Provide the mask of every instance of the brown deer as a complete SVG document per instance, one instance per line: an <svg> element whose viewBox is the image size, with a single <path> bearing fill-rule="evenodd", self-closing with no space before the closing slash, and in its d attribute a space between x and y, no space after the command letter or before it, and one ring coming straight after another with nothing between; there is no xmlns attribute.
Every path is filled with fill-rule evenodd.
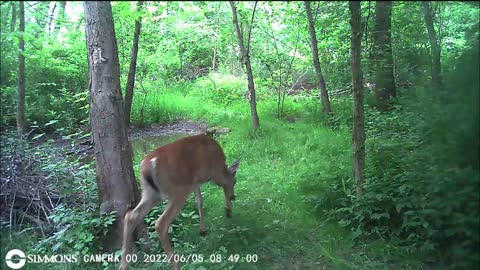
<svg viewBox="0 0 480 270"><path fill-rule="evenodd" d="M119 270L124 270L128 268L126 255L131 253L133 242L133 233L135 229L149 211L163 200L168 198L168 202L164 211L155 224L155 229L159 237L167 258L173 258L173 251L168 234L169 226L183 207L187 198L193 190L199 212L200 226L200 235L206 235L202 205L203 201L199 185L211 180L224 190L226 205L226 217L232 218L231 201L235 200L234 189L236 181L235 177L239 164L239 160L235 161L228 169L225 163L225 155L217 142L205 134L184 138L159 148L147 155L141 163L141 179L142 195L141 200L136 207L125 215L121 262ZM171 260L172 269L181 269L177 261Z"/></svg>

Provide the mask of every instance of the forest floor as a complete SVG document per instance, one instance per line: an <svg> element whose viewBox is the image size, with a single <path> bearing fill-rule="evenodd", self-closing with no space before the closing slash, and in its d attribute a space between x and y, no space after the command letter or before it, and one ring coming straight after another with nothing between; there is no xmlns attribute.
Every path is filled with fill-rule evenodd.
<svg viewBox="0 0 480 270"><path fill-rule="evenodd" d="M184 269L373 269L419 269L418 257L381 240L354 244L350 232L340 227L337 223L326 220L316 200L325 196L325 185L322 179L336 179L346 160L350 160L350 133L346 131L336 131L300 122L265 120L263 130L252 138L249 125L239 119L224 119L213 124L232 128L233 132L217 138L225 152L229 161L241 157L241 161L236 188L237 198L234 204L233 219L224 218L223 194L216 186L209 184L202 186L208 233L206 237L199 237L197 209L193 197L188 200L184 208L172 225L171 232L175 250L179 254L203 254L206 261L202 264L184 264ZM36 146L47 155L51 154L50 161L64 168L69 156L92 156L93 148L88 137L74 139L60 136L46 136ZM209 127L204 121L182 120L165 125L155 124L141 128L135 127L128 134L132 142L155 137L167 137L170 141L179 135L201 133ZM150 253L155 254L160 253L161 247L153 229L153 224L161 213L163 204L151 210L145 220L149 224L150 238L154 240ZM130 269L166 269L164 264L135 263ZM74 266L54 269L100 269L97 265L83 264L78 268ZM138 169L139 159L143 158L144 153L140 151L134 156L134 170ZM4 247L18 247L18 241L13 238ZM37 240L32 239L25 246L36 245ZM159 147L158 142L151 143L147 148ZM109 265L106 269L115 269L116 265ZM68 170L77 171L75 165ZM48 179L43 174L40 179ZM60 159L53 158L56 154Z"/></svg>
<svg viewBox="0 0 480 270"><path fill-rule="evenodd" d="M128 135L130 140L147 137L160 136L169 136L177 134L197 134L203 132L208 128L208 124L204 122L193 121L187 120L179 120L169 124L154 124L143 127L136 127L130 128Z"/></svg>
<svg viewBox="0 0 480 270"><path fill-rule="evenodd" d="M47 134L39 139L32 141L32 146L37 147L48 154L53 158L68 158L68 156L86 158L93 155L93 145L90 137L84 137L74 136L70 137L52 133L51 134ZM201 121L177 120L171 123L163 124L156 124L146 125L142 127L132 125L128 131L129 140L132 141L144 138L155 137L165 137L174 136L179 134L188 135L198 134L206 131L209 127L207 123Z"/></svg>

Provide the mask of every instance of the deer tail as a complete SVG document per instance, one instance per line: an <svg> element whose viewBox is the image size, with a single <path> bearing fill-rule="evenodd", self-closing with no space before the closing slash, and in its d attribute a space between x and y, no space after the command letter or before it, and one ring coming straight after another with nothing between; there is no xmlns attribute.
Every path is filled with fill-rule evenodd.
<svg viewBox="0 0 480 270"><path fill-rule="evenodd" d="M160 191L157 185L156 185L153 177L156 165L156 158L153 158L151 161L152 165L150 168L145 171L144 170L143 176L148 184L158 193Z"/></svg>

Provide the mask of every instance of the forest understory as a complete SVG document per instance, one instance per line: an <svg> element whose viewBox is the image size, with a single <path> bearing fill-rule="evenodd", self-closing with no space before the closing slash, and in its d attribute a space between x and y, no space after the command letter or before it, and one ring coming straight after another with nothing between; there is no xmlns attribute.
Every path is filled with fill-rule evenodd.
<svg viewBox="0 0 480 270"><path fill-rule="evenodd" d="M90 256L105 254L120 257L124 237L123 226L131 221L126 214L140 201L140 162L155 149L184 137L207 132L224 152L225 163L215 143L207 138L210 151L156 151L155 159L169 154L162 166L177 180L182 172L184 188L174 182L178 206L188 190L194 190L172 223L161 223L163 245L154 227L159 216L170 211L165 201L152 208L144 218L145 231L134 235L134 253L140 260L130 264L129 269L221 270L226 269L477 269L480 265L480 244L479 99L479 4L474 2L310 1L256 2L143 2L5 1L0 4L1 95L0 156L0 268L11 269L12 262L7 256L14 248L23 251L28 259L23 269L72 269L107 270L127 267L117 261L85 261ZM197 191L193 180L204 167L223 168L221 186L208 181ZM160 258L168 252L168 237L174 253L192 259L178 267L174 262L141 260ZM198 192L203 200L204 215L198 210ZM44 262L55 255L65 262ZM198 138L187 147L202 145ZM40 255L40 261L30 260L29 256ZM203 161L222 162L219 167ZM206 236L201 226L205 216Z"/></svg>

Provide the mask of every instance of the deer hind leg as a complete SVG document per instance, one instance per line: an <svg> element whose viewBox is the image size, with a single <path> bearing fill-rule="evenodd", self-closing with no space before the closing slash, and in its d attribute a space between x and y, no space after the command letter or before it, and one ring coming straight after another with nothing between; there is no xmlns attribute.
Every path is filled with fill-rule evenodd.
<svg viewBox="0 0 480 270"><path fill-rule="evenodd" d="M156 222L155 227L157 233L160 239L163 249L167 256L167 258L171 258L172 269L177 270L181 269L178 262L174 260L174 255L170 240L168 233L168 229L170 225L183 207L189 194L192 190L188 190L188 192L182 191L178 191L174 193L175 195L171 197L164 211L160 217Z"/></svg>
<svg viewBox="0 0 480 270"><path fill-rule="evenodd" d="M194 190L196 201L199 213L200 225L200 235L202 236L206 236L206 231L204 223L203 206L203 199L201 194L200 187L196 187Z"/></svg>
<svg viewBox="0 0 480 270"><path fill-rule="evenodd" d="M122 247L122 256L121 261L120 270L124 270L128 268L128 263L126 260L126 255L132 253L133 237L133 233L136 228L144 218L147 213L157 204L161 201L159 198L155 198L151 196L146 196L144 193L141 200L137 206L126 214L124 220L124 227Z"/></svg>

